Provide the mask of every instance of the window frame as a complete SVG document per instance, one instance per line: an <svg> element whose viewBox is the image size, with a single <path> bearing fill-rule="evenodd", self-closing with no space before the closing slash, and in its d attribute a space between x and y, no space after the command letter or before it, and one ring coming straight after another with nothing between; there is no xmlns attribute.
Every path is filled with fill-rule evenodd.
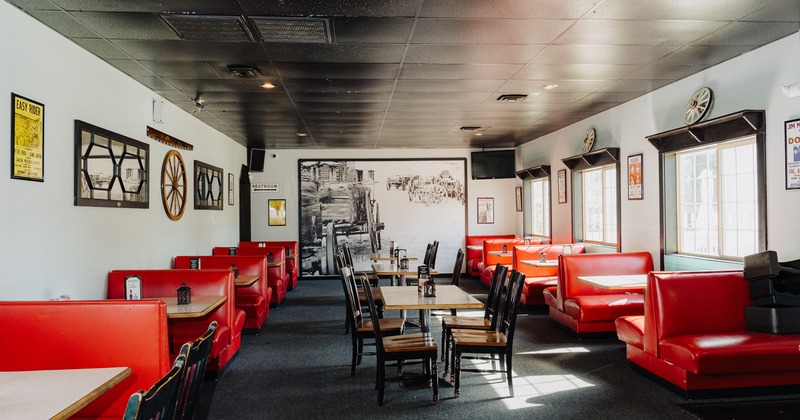
<svg viewBox="0 0 800 420"><path fill-rule="evenodd" d="M667 268L664 261L668 257L688 258L707 261L699 265L712 266L717 263L741 263L742 257L712 257L678 252L677 178L676 152L685 151L707 145L717 144L755 136L756 157L757 219L758 238L757 251L767 250L767 215L766 140L765 114L763 110L744 110L700 123L649 136L646 139L659 151L660 217L660 246L661 266Z"/></svg>
<svg viewBox="0 0 800 420"><path fill-rule="evenodd" d="M619 197L620 193L619 188L619 172L617 166L611 164L584 169L578 173L581 177L581 216L582 220L580 233L582 238L582 242L603 246L614 247L618 245L619 239L619 213L618 208L620 201ZM594 173L597 172L600 176L600 183L601 215L603 222L600 227L601 233L603 239L599 241L595 240L590 240L586 238L586 217L585 194L587 186L585 180L585 175L590 172ZM612 242L606 241L606 197L607 173L613 173L615 178L614 183L616 188L615 193L615 213L616 217L615 226L616 241Z"/></svg>
<svg viewBox="0 0 800 420"><path fill-rule="evenodd" d="M547 199L548 215L547 214L549 229L548 236L532 235L532 224L533 222L532 209L530 205L523 205L523 232L526 237L535 237L544 239L551 243L552 237L552 213L553 209L552 204L552 186L550 165L540 165L524 169L516 172L516 177L522 180L523 194L523 203L532 203L532 194L530 181L537 179L545 179L548 189Z"/></svg>
<svg viewBox="0 0 800 420"><path fill-rule="evenodd" d="M616 252L621 252L622 243L621 194L621 167L619 159L619 147L609 147L603 149L562 159L562 161L571 171L569 191L572 197L571 215L572 219L572 242L577 243L581 242L600 247L609 248L616 248ZM583 203L582 172L587 169L614 165L616 180L616 231L617 239L616 243L602 243L591 241L587 241L583 237Z"/></svg>
<svg viewBox="0 0 800 420"><path fill-rule="evenodd" d="M552 220L552 199L551 182L550 177L538 177L532 179L526 180L527 187L530 192L528 201L530 204L530 222L527 227L531 230L528 236L545 239L549 240L552 236L552 228L551 224ZM534 183L541 183L544 190L542 197L542 213L543 228L544 232L541 234L534 232L534 215L535 211L534 198Z"/></svg>

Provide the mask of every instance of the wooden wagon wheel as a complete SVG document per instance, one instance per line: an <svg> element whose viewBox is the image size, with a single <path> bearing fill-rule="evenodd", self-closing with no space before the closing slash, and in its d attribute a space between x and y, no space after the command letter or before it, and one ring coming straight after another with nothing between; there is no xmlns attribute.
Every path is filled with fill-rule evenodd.
<svg viewBox="0 0 800 420"><path fill-rule="evenodd" d="M175 150L171 150L166 156L162 165L161 184L162 201L166 212L168 216L171 220L176 221L180 219L185 211L187 192L187 178L185 164L179 152Z"/></svg>

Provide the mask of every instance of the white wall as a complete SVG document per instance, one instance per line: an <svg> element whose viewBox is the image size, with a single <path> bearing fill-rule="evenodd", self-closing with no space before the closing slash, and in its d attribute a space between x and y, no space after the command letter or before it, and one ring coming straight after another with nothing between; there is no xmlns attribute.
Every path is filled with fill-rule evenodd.
<svg viewBox="0 0 800 420"><path fill-rule="evenodd" d="M9 136L11 115L11 92L45 104L44 183L10 179L10 136L5 138L0 169L0 300L25 300L48 299L69 293L73 299L105 298L107 272L113 269L132 268L170 268L172 255L210 253L212 246L238 242L238 206L227 206L227 193L223 211L195 211L190 196L183 219L175 222L169 220L162 206L159 186L162 161L170 148L146 137L146 125L151 126L194 145L194 151L180 150L191 178L195 159L223 168L227 188L227 173L238 174L246 159L247 149L169 103L165 103L164 124L152 123L152 100L161 98L145 87L5 2L0 3L0 98L0 133ZM150 145L150 209L129 209L73 206L74 176L74 122L76 118Z"/></svg>
<svg viewBox="0 0 800 420"><path fill-rule="evenodd" d="M746 109L764 109L766 114L768 229L768 249L777 251L780 260L800 259L800 248L797 243L800 232L800 224L796 220L796 210L800 204L800 190L785 190L784 121L800 117L800 98L788 98L782 95L781 86L800 81L800 43L796 34L679 81L629 102L521 146L518 150L518 157L522 159L522 167L550 164L554 174L565 167L560 159L578 154L584 134L591 126L597 129L596 148L620 146L621 172L626 174L626 156L638 153L644 153L643 174L644 199L640 201L627 201L627 177L623 175L621 185L622 251L650 251L658 262L660 243L659 211L658 152L644 137L683 126L683 110L691 94L700 87L708 86L715 92L714 104L706 120ZM553 231L554 241L571 240L570 204L556 204L556 180L553 174Z"/></svg>

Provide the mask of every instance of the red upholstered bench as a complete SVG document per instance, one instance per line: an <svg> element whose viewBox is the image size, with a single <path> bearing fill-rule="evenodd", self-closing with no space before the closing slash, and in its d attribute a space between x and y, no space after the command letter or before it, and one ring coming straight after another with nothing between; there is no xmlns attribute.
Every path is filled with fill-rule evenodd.
<svg viewBox="0 0 800 420"><path fill-rule="evenodd" d="M252 247L282 247L285 249L286 265L286 270L288 277L287 290L291 291L297 285L299 278L299 265L298 267L299 252L298 241L260 241L258 242L239 242L239 248Z"/></svg>
<svg viewBox="0 0 800 420"><path fill-rule="evenodd" d="M513 235L468 235L465 242L466 248L465 258L466 260L466 273L473 277L479 277L480 273L478 265L483 261L483 241L489 239L513 239L517 236Z"/></svg>
<svg viewBox="0 0 800 420"><path fill-rule="evenodd" d="M170 357L165 304L159 300L141 301L62 301L28 302L10 301L0 302L0 317L3 321L3 334L8 340L5 345L0 346L0 371L17 371L117 367L128 366L131 370L131 374L78 412L73 418L122 418L130 394L142 389L148 389L170 370L173 363Z"/></svg>
<svg viewBox="0 0 800 420"><path fill-rule="evenodd" d="M276 307L284 300L288 292L289 276L286 270L285 248L281 247L267 246L269 247L214 247L212 251L213 255L232 255L255 256L265 256L269 258L271 253L272 262L267 261L268 283L272 290L271 306Z"/></svg>
<svg viewBox="0 0 800 420"><path fill-rule="evenodd" d="M557 244L553 245L545 244L537 245L518 245L513 247L513 268L518 271L526 275L522 291L520 303L529 306L545 305L543 291L548 287L557 286L558 273L558 269L557 265L547 266L534 266L520 262L528 260L538 261L540 258L540 253L545 252L548 261L557 261L559 255L563 254L564 244ZM579 244L575 245L569 244L574 254L579 254L584 252L584 246Z"/></svg>
<svg viewBox="0 0 800 420"><path fill-rule="evenodd" d="M513 247L517 245L525 245L525 239L516 238L514 239L498 239L484 240L482 248L482 261L478 265L480 273L480 280L485 286L490 287L496 265L499 263L507 266L511 269L513 262ZM507 255L498 256L491 253L496 252L502 252L504 244L506 247ZM530 244L540 244L543 240L536 238L528 240Z"/></svg>
<svg viewBox="0 0 800 420"><path fill-rule="evenodd" d="M612 333L616 331L614 321L620 316L644 314L644 287L634 287L607 289L576 279L580 276L592 276L638 274L646 274L653 270L652 255L646 251L632 253L604 253L559 255L557 285L546 288L543 293L552 320L578 334L585 333Z"/></svg>
<svg viewBox="0 0 800 420"><path fill-rule="evenodd" d="M169 319L170 356L174 359L183 343L197 339L207 330L210 323L216 319L218 325L207 368L209 372L219 373L237 352L241 346L241 332L244 326L245 312L236 308L232 270L191 270L175 269L153 270L141 269L143 270L115 270L109 273L107 297L111 299L125 299L125 278L134 275L141 278L142 299L176 296L178 287L185 282L191 287L192 296L226 296L226 301L215 310L204 317L195 319Z"/></svg>
<svg viewBox="0 0 800 420"><path fill-rule="evenodd" d="M653 272L648 276L643 315L622 317L616 320L617 336L625 342L628 360L639 367L663 379L688 398L761 393L759 387L785 387L784 391L796 393L800 388L800 334L777 335L745 330L745 307L753 305L749 295L749 286L741 270L724 271L680 272ZM770 393L778 392L778 388L769 388Z"/></svg>
<svg viewBox="0 0 800 420"><path fill-rule="evenodd" d="M173 261L173 269L188 269L192 259L197 259L200 263L200 269L227 269L235 265L240 276L248 275L257 276L258 280L250 286L235 286L236 302L236 307L243 310L246 316L244 329L260 329L268 318L272 291L268 284L267 264L265 256L239 256L219 255L217 256L176 256Z"/></svg>

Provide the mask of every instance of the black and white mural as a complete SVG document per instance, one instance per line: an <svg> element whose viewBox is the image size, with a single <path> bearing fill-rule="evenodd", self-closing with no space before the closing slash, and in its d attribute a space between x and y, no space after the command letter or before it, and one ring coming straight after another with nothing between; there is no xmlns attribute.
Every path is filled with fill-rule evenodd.
<svg viewBox="0 0 800 420"><path fill-rule="evenodd" d="M300 229L301 275L306 276L323 276L336 274L333 257L337 245L347 240L352 252L356 270L370 270L372 262L369 258L371 252L388 253L389 242L394 241L412 257L423 259L427 244L436 240L440 241L435 268L441 272L451 273L457 249L463 246L466 226L466 158L452 159L353 160L299 160L300 196Z"/></svg>

